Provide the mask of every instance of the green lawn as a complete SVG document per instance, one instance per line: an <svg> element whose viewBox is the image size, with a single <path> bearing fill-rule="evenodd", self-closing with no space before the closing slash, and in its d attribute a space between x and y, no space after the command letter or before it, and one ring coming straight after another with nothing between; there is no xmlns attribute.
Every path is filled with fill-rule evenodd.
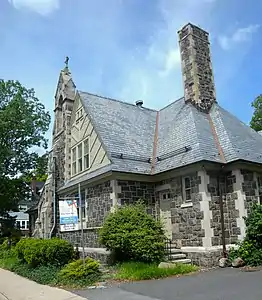
<svg viewBox="0 0 262 300"><path fill-rule="evenodd" d="M199 268L193 265L181 264L174 264L174 268L158 268L158 264L149 264L137 262L127 262L129 263L124 263L118 266L115 277L115 279L124 280L143 280L163 278L176 275L186 274L197 271Z"/></svg>

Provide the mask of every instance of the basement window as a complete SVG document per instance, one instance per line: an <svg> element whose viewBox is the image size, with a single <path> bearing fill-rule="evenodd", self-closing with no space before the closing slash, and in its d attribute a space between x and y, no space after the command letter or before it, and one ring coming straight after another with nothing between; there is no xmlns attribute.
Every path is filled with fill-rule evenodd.
<svg viewBox="0 0 262 300"><path fill-rule="evenodd" d="M183 196L184 202L191 202L191 195L192 189L190 177L186 176L188 177L184 177L182 180L183 192Z"/></svg>

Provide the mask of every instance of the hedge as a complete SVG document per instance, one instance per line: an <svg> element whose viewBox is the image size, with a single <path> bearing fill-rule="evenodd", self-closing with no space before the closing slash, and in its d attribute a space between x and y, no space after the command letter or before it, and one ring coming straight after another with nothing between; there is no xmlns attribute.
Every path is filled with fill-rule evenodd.
<svg viewBox="0 0 262 300"><path fill-rule="evenodd" d="M64 240L56 238L44 240L45 239L33 239L28 238L22 239L17 243L15 250L18 258L23 261L32 266L32 267L36 267L41 265L44 266L51 265L62 266L66 264L73 259L74 255L74 249L72 245L68 242Z"/></svg>

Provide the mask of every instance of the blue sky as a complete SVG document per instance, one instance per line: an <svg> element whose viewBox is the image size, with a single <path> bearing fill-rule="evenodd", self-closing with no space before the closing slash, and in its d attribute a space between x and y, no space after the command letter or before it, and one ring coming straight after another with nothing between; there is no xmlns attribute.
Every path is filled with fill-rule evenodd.
<svg viewBox="0 0 262 300"><path fill-rule="evenodd" d="M0 0L0 7L0 77L6 79L17 79L26 86L35 89L37 96L45 105L48 110L52 112L54 105L54 94L59 74L66 55L70 57L69 65L76 85L78 89L132 102L143 98L145 107L160 108L183 95L183 91L178 46L177 32L185 23L192 22L210 32L211 47L218 103L248 124L252 115L251 101L262 92L261 79L262 56L260 51L262 44L262 24L261 17L262 3L256 0L245 1L241 0L43 0Z"/></svg>

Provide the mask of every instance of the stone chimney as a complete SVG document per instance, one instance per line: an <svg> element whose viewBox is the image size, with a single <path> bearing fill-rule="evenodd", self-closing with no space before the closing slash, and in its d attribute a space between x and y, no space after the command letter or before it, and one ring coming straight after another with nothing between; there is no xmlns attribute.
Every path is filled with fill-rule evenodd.
<svg viewBox="0 0 262 300"><path fill-rule="evenodd" d="M207 113L210 109L213 103L216 102L216 97L213 73L210 50L209 35L206 31L190 23L186 25L178 32L181 57L183 81L184 85L185 101L189 102L202 111Z"/></svg>

